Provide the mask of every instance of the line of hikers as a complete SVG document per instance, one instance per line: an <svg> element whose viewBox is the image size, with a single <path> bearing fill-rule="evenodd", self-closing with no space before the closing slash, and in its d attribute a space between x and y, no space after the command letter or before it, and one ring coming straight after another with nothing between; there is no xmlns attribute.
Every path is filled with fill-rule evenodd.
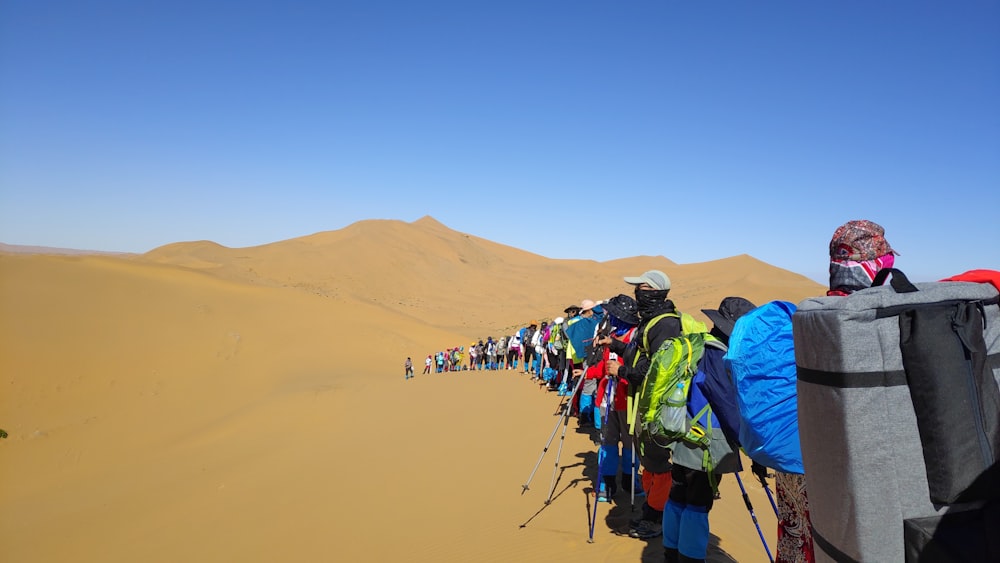
<svg viewBox="0 0 1000 563"><path fill-rule="evenodd" d="M547 321L532 321L512 334L495 339L491 335L485 340L480 339L467 346L458 346L430 354L425 359L423 374L452 372L457 371L485 371L518 370L520 365L520 374L533 374L533 379L539 378L545 369L555 368L564 344L560 326L564 319L558 316L551 324Z"/></svg>
<svg viewBox="0 0 1000 563"><path fill-rule="evenodd" d="M490 362L489 346L479 355L488 369L515 369L520 361L521 372L570 400L563 415L577 417L579 426L600 429L596 491L597 502L618 502L623 494L643 499L640 515L629 522L628 535L647 541L661 536L666 563L705 561L710 537L709 513L718 498L718 483L727 472L734 474L769 561L814 563L819 548L831 561L845 554L813 527L802 452L808 449L817 460L825 446L812 442L800 444L798 424L810 423L813 432L835 422L845 429L855 423L849 416L827 421L798 410L796 398L803 382L845 388L855 374L800 371L801 362L828 360L843 366L841 355L857 354L858 344L830 349L831 336L852 337L820 325L797 326L793 339L794 304L775 300L759 307L743 297L725 297L716 309L702 309L712 328L677 309L669 298L671 279L662 271L652 270L624 280L633 291L599 302L584 300L550 323L532 323L501 341L529 343L510 360ZM895 295L918 291L893 267L895 254L877 223L861 220L839 226L830 242L830 281L827 296L802 303L827 317L851 295L884 282L887 272L893 272L893 291L877 293L895 304ZM902 560L904 520L899 509L873 519L865 502L843 504L836 473L853 467L853 459L833 459L813 468L828 484L815 492L827 503L824 523L830 530L846 521L845 510L884 529L884 542L849 532L834 537L843 546L851 546L851 560ZM985 542L979 522L1000 522L1000 395L987 361L980 381L970 387L990 392L980 403L987 423L970 426L968 441L993 444L966 482L975 496L990 501L973 527L956 522L978 545ZM741 479L741 451L751 459L753 473L760 481L778 518L777 549L773 558ZM994 290L992 299L972 298L969 317L943 316L945 329L962 322L983 332L986 312L996 318L997 298ZM918 479L908 475L904 480L916 517L936 518L935 511L953 501L929 503ZM902 305L863 318L847 306L846 320L871 324L884 317L889 325L879 325L877 338L863 335L866 344L884 339L897 321L883 315L907 310ZM906 534L906 553L932 552L953 534ZM1000 284L1000 272L972 271L953 279ZM902 426L890 428L910 441L909 447L918 453L925 439ZM932 501L939 480L934 458L926 463ZM1000 357L1000 334L989 330L990 357ZM855 384L861 389L898 388L899 381L875 384L866 380ZM832 395L816 393L813 406L830 404ZM899 498L868 501L898 507ZM794 343L800 337L811 348L797 352ZM862 477L846 484L861 490L867 481ZM943 289L947 293L976 292L964 287ZM772 497L767 479L774 477L776 495ZM845 437L829 435L823 441L843 442ZM988 272L982 280L972 272ZM853 452L868 456L870 448ZM837 316L831 324L848 322ZM879 374L868 370L856 376ZM950 308L956 299L944 300ZM895 358L887 347L886 358Z"/></svg>

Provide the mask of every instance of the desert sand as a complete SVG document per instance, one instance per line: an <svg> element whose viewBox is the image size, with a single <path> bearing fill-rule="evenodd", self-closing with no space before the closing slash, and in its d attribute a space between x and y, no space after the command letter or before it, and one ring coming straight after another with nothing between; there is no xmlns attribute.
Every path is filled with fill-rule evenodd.
<svg viewBox="0 0 1000 563"><path fill-rule="evenodd" d="M454 231L428 217L410 223L381 219L258 247L232 249L208 241L172 244L138 256L0 253L0 425L10 436L0 442L0 560L16 562L419 561L659 561L659 538L645 542L619 535L630 517L627 497L598 507L594 543L587 542L597 452L591 434L570 422L565 438L540 455L557 422L560 399L512 371L420 375L427 354L491 335L497 337L531 319L551 319L582 299L603 299L631 290L621 279L655 267L671 275L677 307L705 320L699 309L717 306L722 297L739 294L759 304L776 298L793 302L822 293L820 284L744 255L698 264L677 265L661 255L604 262L550 259ZM764 549L731 475L711 516L713 539L709 561L765 561ZM769 545L774 548L776 523L764 490L746 470L744 480ZM417 378L403 380L405 357L413 357ZM523 495L522 489L540 456L541 465ZM552 503L545 503L554 474L557 478Z"/></svg>

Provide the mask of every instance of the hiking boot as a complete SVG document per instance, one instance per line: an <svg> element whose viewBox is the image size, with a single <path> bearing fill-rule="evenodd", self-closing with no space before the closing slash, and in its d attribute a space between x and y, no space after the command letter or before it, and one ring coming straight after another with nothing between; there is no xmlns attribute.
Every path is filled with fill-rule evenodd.
<svg viewBox="0 0 1000 563"><path fill-rule="evenodd" d="M611 502L611 500L617 492L617 485L615 480L615 476L604 476L600 485L597 497L597 502Z"/></svg>
<svg viewBox="0 0 1000 563"><path fill-rule="evenodd" d="M658 537L662 535L662 523L658 523L647 520L642 520L636 528L629 533L630 537L642 540L646 540Z"/></svg>

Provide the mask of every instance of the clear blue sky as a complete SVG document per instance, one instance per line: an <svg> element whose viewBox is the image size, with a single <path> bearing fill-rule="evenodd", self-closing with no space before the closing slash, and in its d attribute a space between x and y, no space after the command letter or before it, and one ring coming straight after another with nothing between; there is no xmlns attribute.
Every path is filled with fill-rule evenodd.
<svg viewBox="0 0 1000 563"><path fill-rule="evenodd" d="M912 279L927 280L977 267L1000 267L1000 1L821 1L699 2L677 0L387 1L68 1L6 0L0 4L0 242L139 252L172 242L207 239L236 248L337 229L370 217L411 221L430 214L451 228L554 258L608 259L660 254L683 264L745 253L822 281L827 266L826 247L834 228L849 219L866 218L882 223Z"/></svg>

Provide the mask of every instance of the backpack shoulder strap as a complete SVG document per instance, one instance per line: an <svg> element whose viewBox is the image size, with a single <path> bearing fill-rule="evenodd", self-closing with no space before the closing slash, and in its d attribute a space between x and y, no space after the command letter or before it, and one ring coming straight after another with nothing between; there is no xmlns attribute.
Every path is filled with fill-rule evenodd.
<svg viewBox="0 0 1000 563"><path fill-rule="evenodd" d="M649 331L654 325L662 319L669 317L680 318L679 314L675 312L671 313L665 313L652 318L648 324L644 327L642 337L642 350L648 352L649 350Z"/></svg>

